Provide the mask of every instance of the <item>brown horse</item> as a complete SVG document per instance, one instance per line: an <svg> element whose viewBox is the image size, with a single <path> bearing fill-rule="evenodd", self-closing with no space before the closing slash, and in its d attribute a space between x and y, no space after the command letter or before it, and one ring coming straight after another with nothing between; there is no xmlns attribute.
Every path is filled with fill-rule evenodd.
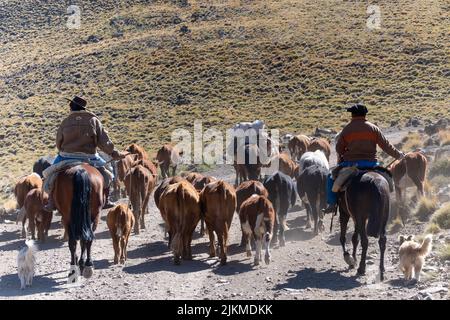
<svg viewBox="0 0 450 320"><path fill-rule="evenodd" d="M379 238L380 258L380 278L382 282L384 278L384 256L386 245L386 226L388 219L390 207L390 194L389 183L381 174L371 171L360 171L351 179L345 191L341 192L339 201L341 234L340 239L344 254L344 259L352 269L356 263L356 252L358 244L358 236L360 236L362 249L361 259L357 273L361 275L365 274L366 264L366 257L368 246L368 236ZM353 220L355 228L352 238L353 250L352 258L345 248L347 226L350 216Z"/></svg>
<svg viewBox="0 0 450 320"><path fill-rule="evenodd" d="M104 179L100 172L95 168L87 164L82 164L59 172L55 180L53 196L54 202L58 210L62 215L62 221L65 231L68 235L69 247L71 254L71 264L69 276L69 282L77 282L79 273L86 278L91 278L93 271L93 263L91 257L91 246L102 208L106 199L103 193L104 186ZM79 261L77 261L76 249L78 240L80 240L81 250L81 255ZM85 261L85 252L87 256Z"/></svg>

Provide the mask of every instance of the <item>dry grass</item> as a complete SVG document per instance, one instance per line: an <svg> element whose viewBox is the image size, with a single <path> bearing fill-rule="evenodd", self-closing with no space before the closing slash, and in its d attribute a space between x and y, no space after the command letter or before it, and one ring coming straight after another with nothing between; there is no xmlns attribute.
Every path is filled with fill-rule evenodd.
<svg viewBox="0 0 450 320"><path fill-rule="evenodd" d="M349 104L362 101L370 108L370 120L382 126L388 126L393 121L403 121L413 116L433 120L450 116L448 85L450 65L447 51L449 7L446 2L425 0L377 1L382 11L383 22L381 30L371 31L366 28L367 2L355 1L260 0L252 1L191 1L191 6L179 6L177 1L161 0L150 3L146 0L126 1L104 0L83 2L82 25L79 30L68 30L65 25L66 2L9 0L2 4L2 25L9 26L0 33L2 44L2 62L0 66L0 122L2 147L0 151L0 192L9 193L3 189L14 177L30 171L34 160L43 155L55 153L54 137L59 123L68 112L64 98L79 94L88 99L89 106L102 120L120 149L132 142L141 143L151 152L170 140L174 128L192 129L194 119L202 119L205 129L212 127L224 129L239 121L264 119L271 128L279 128L282 132L309 133L317 127L326 127L339 130L349 118L344 109ZM187 27L189 32L183 34L180 27Z"/></svg>
<svg viewBox="0 0 450 320"><path fill-rule="evenodd" d="M444 261L450 261L450 246L449 244L445 244L439 251L439 257Z"/></svg>
<svg viewBox="0 0 450 320"><path fill-rule="evenodd" d="M439 134L440 145L442 146L446 146L450 145L450 131L448 130L444 130L446 131L440 131Z"/></svg>
<svg viewBox="0 0 450 320"><path fill-rule="evenodd" d="M450 177L450 159L446 158L442 158L432 163L429 170L429 176L431 179L437 176L441 176Z"/></svg>
<svg viewBox="0 0 450 320"><path fill-rule="evenodd" d="M432 221L436 223L441 229L450 229L450 203L447 203L438 210L435 213Z"/></svg>
<svg viewBox="0 0 450 320"><path fill-rule="evenodd" d="M388 230L389 234L393 234L397 233L403 228L403 224L401 219L400 217L396 217L390 224Z"/></svg>
<svg viewBox="0 0 450 320"><path fill-rule="evenodd" d="M418 220L422 222L427 221L428 221L429 217L438 209L438 199L434 198L421 197L418 202L416 207L414 211L414 214Z"/></svg>
<svg viewBox="0 0 450 320"><path fill-rule="evenodd" d="M438 234L441 230L438 224L431 222L427 227L425 231L425 234Z"/></svg>
<svg viewBox="0 0 450 320"><path fill-rule="evenodd" d="M424 139L422 135L418 133L410 133L402 139L402 150L405 152L409 152L417 149L423 147L424 143Z"/></svg>

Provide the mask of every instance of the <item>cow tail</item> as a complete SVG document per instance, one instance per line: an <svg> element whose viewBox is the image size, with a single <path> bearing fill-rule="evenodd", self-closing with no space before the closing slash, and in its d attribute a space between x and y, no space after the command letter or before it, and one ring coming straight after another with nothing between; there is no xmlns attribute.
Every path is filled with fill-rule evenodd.
<svg viewBox="0 0 450 320"><path fill-rule="evenodd" d="M186 225L185 220L184 222L185 217L184 215L180 217L180 209L184 205L185 201L185 194L184 189L180 186L182 185L178 185L177 188L177 194L176 201L177 219L176 221L177 227L173 229L178 231L173 235L171 246L172 244L172 250L175 252L182 253L183 249L183 241L182 237L184 233L184 227L186 227Z"/></svg>
<svg viewBox="0 0 450 320"><path fill-rule="evenodd" d="M122 214L121 216L119 209L118 211L117 209L115 219L116 217L116 222L115 224L117 229L116 232L116 236L120 238L123 236L123 228L122 219L123 221Z"/></svg>
<svg viewBox="0 0 450 320"><path fill-rule="evenodd" d="M73 195L71 207L71 212L68 236L69 234L69 239L74 240L93 241L94 236L92 228L90 204L91 186L89 176L86 170L82 169L75 172L73 176Z"/></svg>

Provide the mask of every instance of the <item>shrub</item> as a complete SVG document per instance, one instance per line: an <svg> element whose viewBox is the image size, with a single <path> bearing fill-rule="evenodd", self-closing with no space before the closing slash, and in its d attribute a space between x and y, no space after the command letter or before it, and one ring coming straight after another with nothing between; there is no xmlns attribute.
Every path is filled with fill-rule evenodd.
<svg viewBox="0 0 450 320"><path fill-rule="evenodd" d="M450 245L446 244L441 248L439 252L439 257L440 255L441 260L445 261L449 261L450 259Z"/></svg>
<svg viewBox="0 0 450 320"><path fill-rule="evenodd" d="M431 198L421 197L415 209L414 213L418 220L424 222L422 221L427 221L430 216L438 209L438 202L436 198Z"/></svg>
<svg viewBox="0 0 450 320"><path fill-rule="evenodd" d="M433 222L429 224L425 231L426 234L436 234L440 232L441 230L437 224Z"/></svg>
<svg viewBox="0 0 450 320"><path fill-rule="evenodd" d="M450 159L446 158L442 158L437 161L433 162L431 166L430 167L429 176L430 178L434 178L436 176L441 175L446 177L450 177Z"/></svg>
<svg viewBox="0 0 450 320"><path fill-rule="evenodd" d="M433 222L437 223L440 228L443 229L450 229L450 203L445 204L443 207L436 211L433 218Z"/></svg>

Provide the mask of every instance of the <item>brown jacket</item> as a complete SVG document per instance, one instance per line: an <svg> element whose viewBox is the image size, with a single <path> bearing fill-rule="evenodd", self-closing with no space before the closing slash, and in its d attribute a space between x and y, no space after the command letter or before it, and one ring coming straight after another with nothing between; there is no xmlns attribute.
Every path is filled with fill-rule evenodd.
<svg viewBox="0 0 450 320"><path fill-rule="evenodd" d="M78 152L90 154L95 154L98 148L100 149L109 155L111 155L114 150L114 146L109 137L107 132L103 127L100 121L93 113L86 111L72 111L68 117L62 121L57 133L56 142L56 146L60 152L76 153Z"/></svg>
<svg viewBox="0 0 450 320"><path fill-rule="evenodd" d="M336 149L339 162L346 161L355 161L360 160L377 161L376 155L377 145L385 152L396 159L401 158L401 152L394 147L385 137L377 126L369 122L363 117L354 117L352 120L340 133L336 143Z"/></svg>

